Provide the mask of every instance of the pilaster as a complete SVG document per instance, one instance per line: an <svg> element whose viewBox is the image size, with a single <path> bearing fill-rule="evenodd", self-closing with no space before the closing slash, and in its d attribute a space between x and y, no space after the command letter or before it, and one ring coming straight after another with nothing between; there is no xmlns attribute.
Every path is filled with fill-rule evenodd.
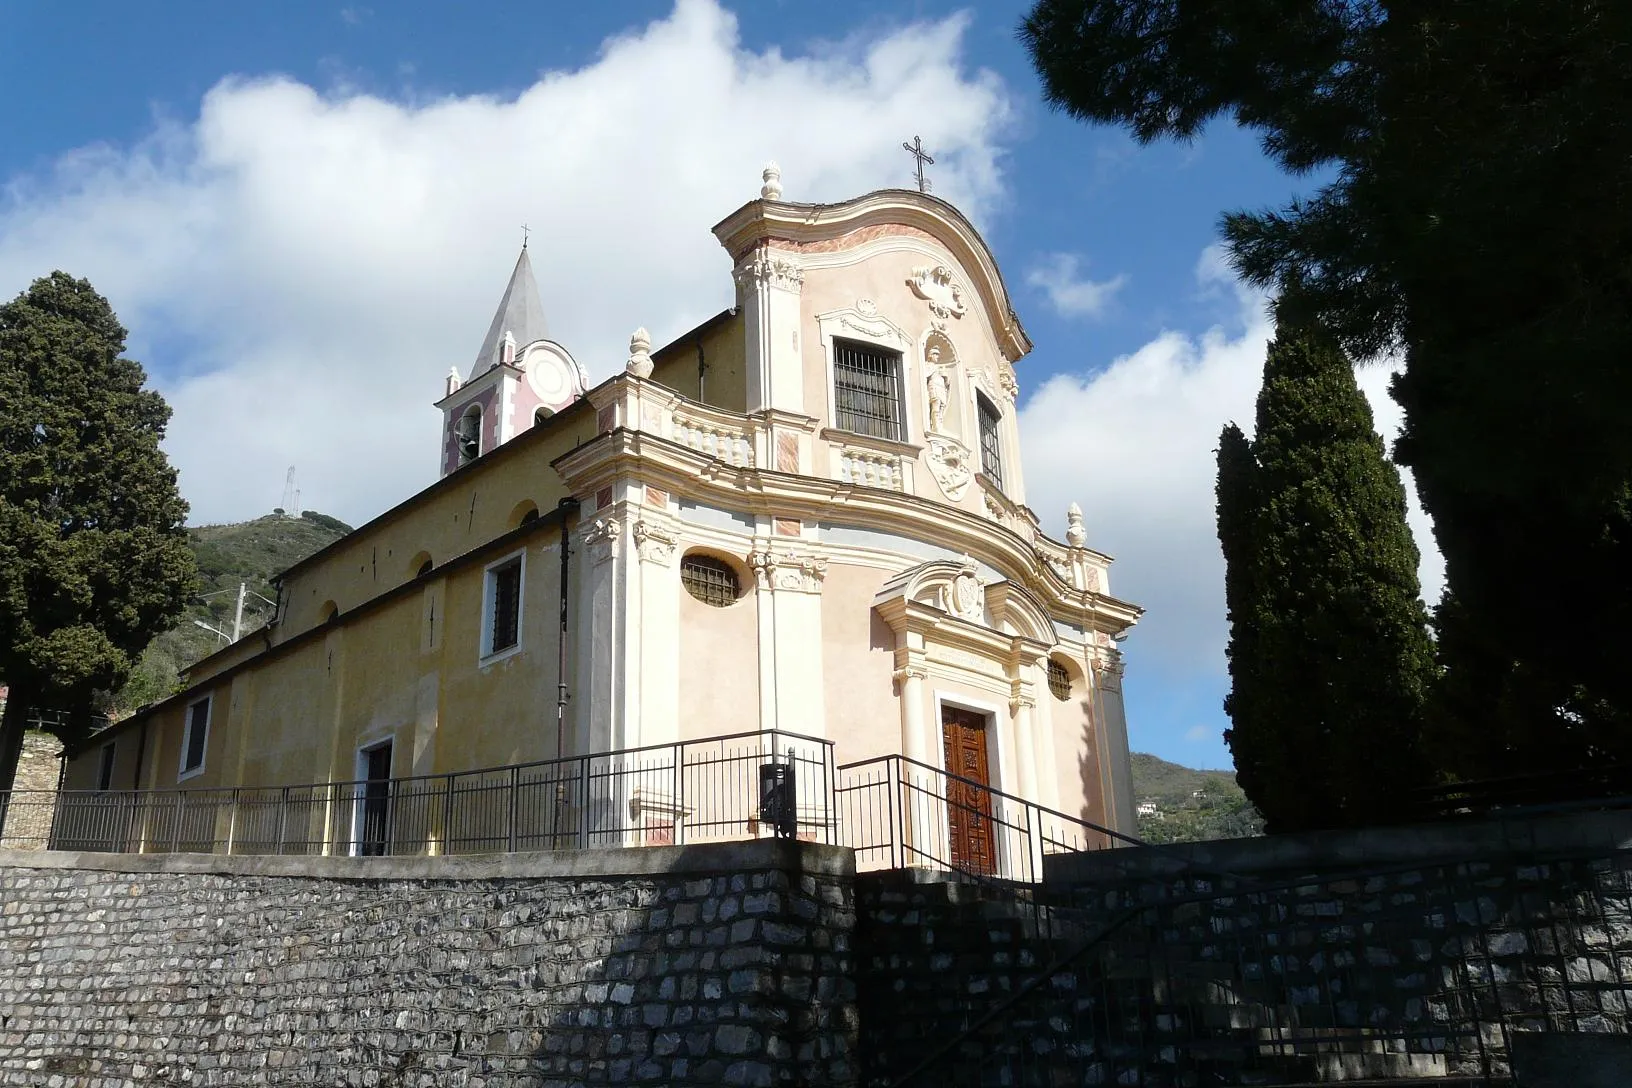
<svg viewBox="0 0 1632 1088"><path fill-rule="evenodd" d="M747 409L750 414L771 408L801 414L805 412L800 344L800 296L804 273L791 252L760 244L748 252L733 272L745 318L747 353Z"/></svg>
<svg viewBox="0 0 1632 1088"><path fill-rule="evenodd" d="M822 590L827 568L826 560L815 556L782 551L762 539L748 558L755 572L760 638L761 729L787 732L820 738L826 733L822 641Z"/></svg>

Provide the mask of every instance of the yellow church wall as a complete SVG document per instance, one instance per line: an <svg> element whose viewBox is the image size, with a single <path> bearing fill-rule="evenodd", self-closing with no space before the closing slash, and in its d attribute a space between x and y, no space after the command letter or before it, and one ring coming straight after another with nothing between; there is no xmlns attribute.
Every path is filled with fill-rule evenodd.
<svg viewBox="0 0 1632 1088"><path fill-rule="evenodd" d="M529 502L545 515L569 492L550 462L596 435L597 425L592 406L584 399L553 417L548 425L521 435L421 492L292 570L283 587L287 603L277 636L282 640L322 623L325 605L332 601L342 613L414 578L422 553L438 567L515 527L518 508Z"/></svg>
<svg viewBox="0 0 1632 1088"><path fill-rule="evenodd" d="M703 604L681 587L678 606L679 730L683 740L755 731L760 727L758 622L756 594L751 588L736 602L724 608Z"/></svg>
<svg viewBox="0 0 1632 1088"><path fill-rule="evenodd" d="M741 313L737 311L726 317L713 319L653 353L654 366L652 379L694 401L736 412L745 412L747 408L747 369L744 324ZM697 348L702 344L704 365L703 380L699 383Z"/></svg>
<svg viewBox="0 0 1632 1088"><path fill-rule="evenodd" d="M890 572L873 567L834 563L829 566L823 587L822 616L822 659L827 735L835 744L835 757L841 764L901 750L900 706L894 690L894 636L886 623L872 610L871 603Z"/></svg>

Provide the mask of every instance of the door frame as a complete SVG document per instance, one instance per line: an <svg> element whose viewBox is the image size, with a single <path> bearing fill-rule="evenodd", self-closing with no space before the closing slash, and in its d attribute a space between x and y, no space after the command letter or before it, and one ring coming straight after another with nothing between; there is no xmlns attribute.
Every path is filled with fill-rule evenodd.
<svg viewBox="0 0 1632 1088"><path fill-rule="evenodd" d="M352 856L366 856L363 850L364 836L367 824L366 816L368 800L367 785L372 780L368 778L369 755L382 749L390 749L390 757L385 782L390 783L393 779L397 753L395 733L361 744L356 748L354 781L362 784L353 802L352 825L348 852ZM388 840L392 813L392 798L387 784L385 820Z"/></svg>
<svg viewBox="0 0 1632 1088"><path fill-rule="evenodd" d="M1006 710L998 704L958 692L936 689L934 693L934 743L932 747L936 765L943 773L951 773L945 763L945 707L983 716L989 788L1006 792L1003 779L1006 771L1005 748L1000 733ZM1000 804L994 804L989 820L992 832L995 876L1002 876L1010 871L1008 837L1005 830L1012 817ZM943 803L941 817L942 840L951 845L950 810Z"/></svg>

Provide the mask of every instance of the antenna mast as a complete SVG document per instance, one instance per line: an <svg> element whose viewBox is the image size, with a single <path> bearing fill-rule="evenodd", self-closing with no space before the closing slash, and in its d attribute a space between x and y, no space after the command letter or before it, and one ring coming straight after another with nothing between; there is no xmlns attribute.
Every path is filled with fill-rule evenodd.
<svg viewBox="0 0 1632 1088"><path fill-rule="evenodd" d="M299 517L301 512L299 507L300 499L300 492L296 484L296 468L292 464L287 471L286 480L281 506L287 516L292 517Z"/></svg>

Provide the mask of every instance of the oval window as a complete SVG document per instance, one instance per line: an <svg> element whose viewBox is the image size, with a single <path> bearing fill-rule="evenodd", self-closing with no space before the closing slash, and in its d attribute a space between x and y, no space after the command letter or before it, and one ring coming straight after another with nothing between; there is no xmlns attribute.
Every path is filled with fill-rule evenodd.
<svg viewBox="0 0 1632 1088"><path fill-rule="evenodd" d="M1049 689L1056 700L1067 701L1071 696L1071 682L1069 674L1063 664L1051 658L1047 665L1047 680Z"/></svg>
<svg viewBox="0 0 1632 1088"><path fill-rule="evenodd" d="M681 577L683 585L693 597L705 604L716 607L725 607L735 602L741 594L741 583L735 568L729 563L711 556L693 553L684 556L681 562Z"/></svg>

